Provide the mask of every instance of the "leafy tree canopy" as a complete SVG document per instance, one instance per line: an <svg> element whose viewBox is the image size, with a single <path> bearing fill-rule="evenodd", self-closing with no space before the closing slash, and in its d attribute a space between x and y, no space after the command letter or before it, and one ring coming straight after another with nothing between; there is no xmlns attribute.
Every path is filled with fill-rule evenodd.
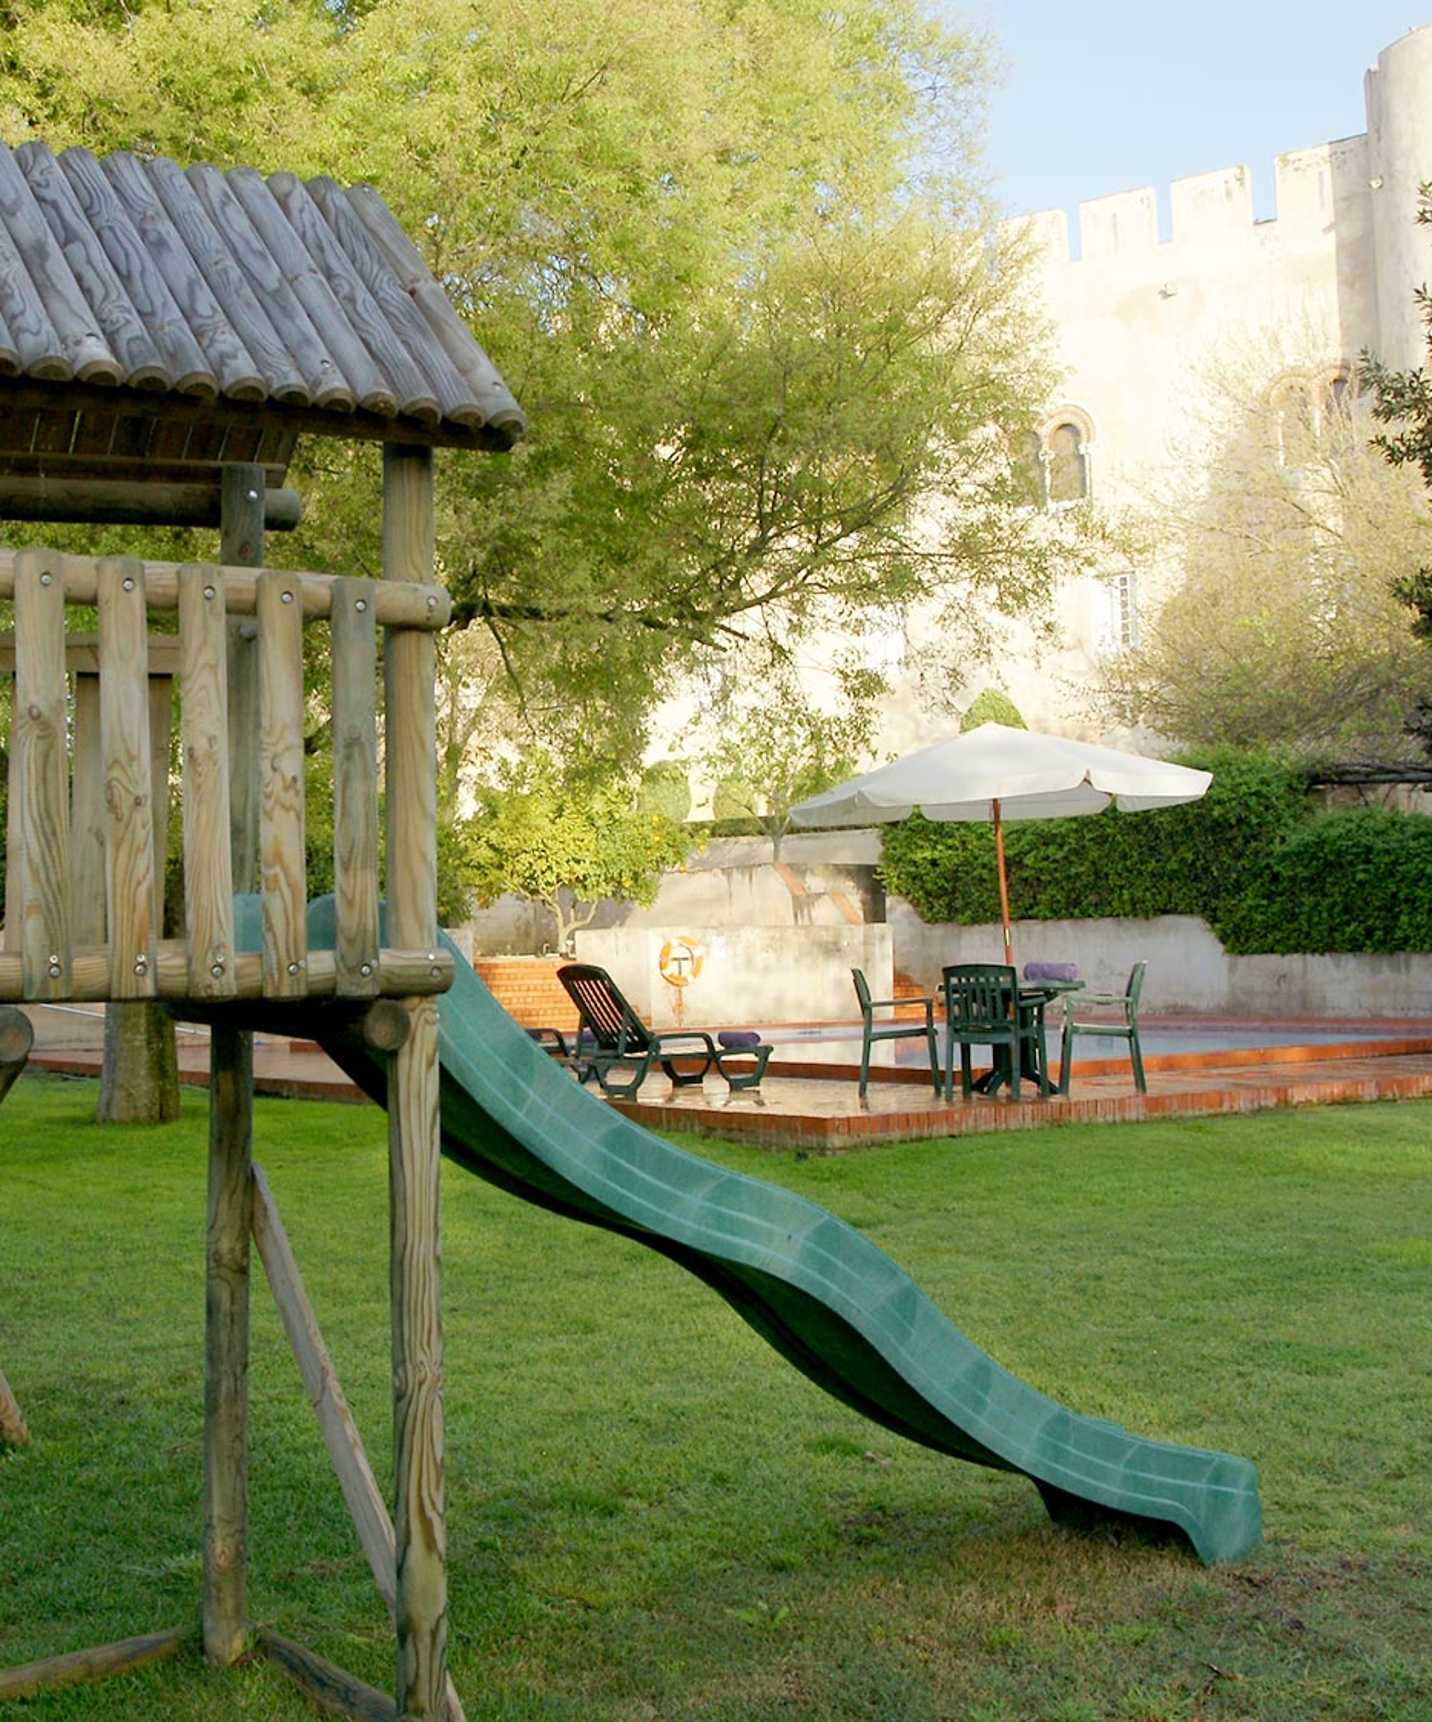
<svg viewBox="0 0 1432 1722"><path fill-rule="evenodd" d="M1020 526L1002 436L1026 423L1045 386L1039 343L1021 311L1019 259L993 229L979 193L974 141L989 73L985 42L925 0L854 0L838 16L809 0L487 0L294 0L280 7L253 0L11 0L0 45L0 134L121 149L375 182L483 341L529 414L532 432L509 458L445 457L439 508L443 572L462 618L486 641L480 663L531 732L605 760L636 758L650 711L675 673L713 656L737 657L756 633L844 627L865 605L924 602L959 617L943 634L961 651L982 617L1036 604L1052 579L1051 551ZM310 519L283 557L362 572L377 566L374 451L310 442L303 453Z"/></svg>
<svg viewBox="0 0 1432 1722"><path fill-rule="evenodd" d="M703 768L714 781L713 812L717 820L749 822L773 841L775 857L779 860L781 841L790 829L790 810L795 804L854 774L868 749L875 718L873 699L879 680L849 662L837 666L833 701L824 707L815 700L790 662L776 662L769 665L756 687L725 690L699 718L699 728L710 738L702 753Z"/></svg>
<svg viewBox="0 0 1432 1722"><path fill-rule="evenodd" d="M1391 471L1374 444L1370 405L1350 384L1315 366L1286 364L1279 375L1231 379L1220 404L1209 459L1185 463L1180 490L1171 489L1150 516L1169 536L1150 530L1151 546L1173 557L1180 581L1145 628L1137 648L1108 660L1098 701L1105 716L1148 727L1185 744L1280 748L1328 762L1397 761L1407 757L1407 726L1432 685L1432 671L1409 631L1406 610L1393 591L1399 574L1414 560L1427 532L1426 497L1414 474Z"/></svg>
<svg viewBox="0 0 1432 1722"><path fill-rule="evenodd" d="M558 950L568 950L574 930L589 923L602 901L652 903L663 871L684 862L694 844L693 833L662 810L660 789L653 795L637 777L583 781L564 774L548 754L535 753L519 764L508 765L498 782L479 790L479 811L454 837L454 858L464 881L484 905L509 892L545 906L556 917Z"/></svg>
<svg viewBox="0 0 1432 1722"><path fill-rule="evenodd" d="M1375 418L1387 428L1374 439L1376 447L1393 467L1413 469L1420 474L1424 485L1432 487L1432 380L1424 369L1399 373L1369 357L1362 366L1362 380L1371 393ZM1432 566L1428 566L1425 536L1408 554L1393 586L1395 596L1412 611L1412 631L1423 644L1432 643ZM1432 753L1432 699L1423 699L1409 726L1426 752ZM1424 285L1415 292L1432 352L1432 295ZM1432 227L1432 185L1423 185L1417 216L1418 224Z"/></svg>

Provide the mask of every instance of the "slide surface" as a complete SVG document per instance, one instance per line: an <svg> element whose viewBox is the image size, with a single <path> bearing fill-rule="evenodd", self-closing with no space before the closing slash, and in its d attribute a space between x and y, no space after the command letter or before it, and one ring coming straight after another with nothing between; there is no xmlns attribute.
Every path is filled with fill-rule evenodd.
<svg viewBox="0 0 1432 1722"><path fill-rule="evenodd" d="M1074 1414L1002 1369L949 1322L896 1263L854 1228L795 1193L707 1162L665 1142L582 1088L515 1024L459 955L456 985L440 999L442 1147L453 1161L501 1188L564 1215L632 1237L675 1260L716 1290L782 1355L833 1396L892 1431L938 1451L1031 1478L1055 1520L1069 1524L1121 1518L1157 1535L1182 1534L1206 1563L1237 1559L1259 1543L1261 1520L1255 1467L1242 1458L1140 1438L1115 1425ZM367 1092L384 1099L384 1069L344 1040L326 1048ZM331 937L331 906L314 904L314 944Z"/></svg>

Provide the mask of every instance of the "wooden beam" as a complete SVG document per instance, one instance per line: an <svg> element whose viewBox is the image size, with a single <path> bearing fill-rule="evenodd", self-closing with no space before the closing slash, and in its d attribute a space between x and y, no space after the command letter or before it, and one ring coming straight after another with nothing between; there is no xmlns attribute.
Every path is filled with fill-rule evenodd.
<svg viewBox="0 0 1432 1722"><path fill-rule="evenodd" d="M98 633L67 631L65 639L65 665L67 674L96 677L99 673L99 638ZM179 640L176 636L149 634L146 641L150 676L172 677L179 669ZM13 634L0 634L0 673L13 674L15 670L15 643Z"/></svg>
<svg viewBox="0 0 1432 1722"><path fill-rule="evenodd" d="M330 1713L356 1718L360 1722L399 1722L400 1712L393 1698L377 1690L326 1659L266 1627L260 1627L256 1634L256 1646L267 1658L280 1668L322 1709Z"/></svg>
<svg viewBox="0 0 1432 1722"><path fill-rule="evenodd" d="M15 1447L27 1445L30 1439L30 1434L18 1402L2 1372L0 1372L0 1443Z"/></svg>
<svg viewBox="0 0 1432 1722"><path fill-rule="evenodd" d="M26 1664L0 1671L0 1702L29 1698L54 1688L88 1682L169 1660L179 1654L189 1636L188 1629L176 1628Z"/></svg>
<svg viewBox="0 0 1432 1722"><path fill-rule="evenodd" d="M455 962L449 951L430 948L416 951L382 950L379 960L380 996L398 998L439 993L452 987ZM74 951L70 967L71 979L61 997L68 1002L104 1002L109 996L109 951L104 945ZM155 996L182 1008L194 993L189 980L189 952L183 941L165 940L158 947ZM309 950L307 961L307 985L303 996L310 999L333 998L337 991L337 959L332 951ZM0 1003L42 1002L54 995L28 991L22 957L0 954ZM263 998L262 956L256 952L243 952L234 959L235 994L241 999Z"/></svg>
<svg viewBox="0 0 1432 1722"><path fill-rule="evenodd" d="M224 517L220 483L155 483L96 478L0 474L0 519L31 522L219 528ZM264 488L262 501L265 529L272 531L292 531L300 524L303 512L302 496L290 488Z"/></svg>
<svg viewBox="0 0 1432 1722"><path fill-rule="evenodd" d="M33 1046L34 1030L29 1018L22 1012L10 1006L1 1006L0 1011L0 1102L5 1097L26 1066ZM402 1031L406 1034L407 1022L405 1014Z"/></svg>
<svg viewBox="0 0 1432 1722"><path fill-rule="evenodd" d="M393 1527L352 1414L324 1342L270 1188L260 1167L254 1166L253 1237L307 1393L313 1407L360 1542L390 1616L396 1610L395 1547Z"/></svg>
<svg viewBox="0 0 1432 1722"><path fill-rule="evenodd" d="M378 626L437 631L451 620L451 603L446 591L430 582L419 585L385 580L375 588ZM98 559L50 552L67 604L95 605L98 598ZM260 575L256 568L225 562L203 565L223 576L228 616L250 618L256 613ZM332 616L335 592L346 589L346 577L291 570L285 576L295 582L305 620ZM175 611L179 608L181 575L191 565L147 559L143 565L145 573L145 597L148 609ZM15 591L16 569L22 557L38 553L0 549L0 598L12 598ZM80 633L74 637L81 644L91 637Z"/></svg>
<svg viewBox="0 0 1432 1722"><path fill-rule="evenodd" d="M141 391L76 383L45 383L18 377L0 379L0 408L55 410L61 408L116 417L125 412L175 424L236 426L393 444L500 452L509 450L523 433L523 421L506 406L497 406L503 416L480 426L461 426L448 421L430 426L364 409L345 411L270 402L193 401L170 395L160 397Z"/></svg>
<svg viewBox="0 0 1432 1722"><path fill-rule="evenodd" d="M363 1443L322 1336L271 1191L261 1168L254 1166L253 1236L289 1341L375 1583L391 1617L397 1618L395 1532ZM447 1722L465 1722L465 1713L450 1678L446 1679ZM388 1027L387 1013L375 1005L369 1015ZM393 1006L406 1029L406 1013Z"/></svg>

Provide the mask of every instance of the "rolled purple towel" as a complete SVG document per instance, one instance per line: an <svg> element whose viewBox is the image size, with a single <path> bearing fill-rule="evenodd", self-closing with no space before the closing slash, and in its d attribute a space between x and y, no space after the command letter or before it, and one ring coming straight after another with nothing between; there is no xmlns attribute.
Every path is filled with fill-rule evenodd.
<svg viewBox="0 0 1432 1722"><path fill-rule="evenodd" d="M757 1032L748 1030L728 1030L717 1031L717 1043L724 1049L738 1049L753 1048L761 1045L760 1036Z"/></svg>
<svg viewBox="0 0 1432 1722"><path fill-rule="evenodd" d="M1044 962L1028 962L1024 968L1024 979L1032 981L1071 982L1078 979L1078 966L1074 963Z"/></svg>

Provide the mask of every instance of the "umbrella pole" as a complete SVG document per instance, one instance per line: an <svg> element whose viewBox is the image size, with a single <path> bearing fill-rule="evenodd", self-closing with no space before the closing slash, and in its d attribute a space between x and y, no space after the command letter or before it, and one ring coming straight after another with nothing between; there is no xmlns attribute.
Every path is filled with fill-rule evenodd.
<svg viewBox="0 0 1432 1722"><path fill-rule="evenodd" d="M1004 961L1006 966L1013 967L1011 925L1000 798L992 799L993 818L1003 937Z"/></svg>

